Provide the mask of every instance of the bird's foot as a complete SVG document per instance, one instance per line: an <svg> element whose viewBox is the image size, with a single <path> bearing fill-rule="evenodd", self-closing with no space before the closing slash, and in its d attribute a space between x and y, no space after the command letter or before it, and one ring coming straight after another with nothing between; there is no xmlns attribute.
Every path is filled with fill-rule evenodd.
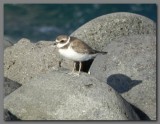
<svg viewBox="0 0 160 124"><path fill-rule="evenodd" d="M91 73L92 72L88 71L88 74L91 75Z"/></svg>
<svg viewBox="0 0 160 124"><path fill-rule="evenodd" d="M69 75L78 76L81 74L76 72L71 71L73 72L68 73Z"/></svg>

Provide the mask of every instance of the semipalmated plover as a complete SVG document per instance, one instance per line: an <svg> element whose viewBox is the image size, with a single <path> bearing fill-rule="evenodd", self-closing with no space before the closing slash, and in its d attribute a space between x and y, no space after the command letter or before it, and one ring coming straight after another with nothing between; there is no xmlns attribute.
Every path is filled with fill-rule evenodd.
<svg viewBox="0 0 160 124"><path fill-rule="evenodd" d="M81 70L82 64L83 61L87 61L91 59L94 59L98 53L105 54L108 52L104 52L98 51L93 49L84 42L81 40L75 37L64 35L59 35L56 39L54 45L56 45L60 54L65 57L69 59L74 61L74 65L73 69L71 73L73 73L75 69L75 66L76 62L79 62L79 68L78 75L79 75Z"/></svg>

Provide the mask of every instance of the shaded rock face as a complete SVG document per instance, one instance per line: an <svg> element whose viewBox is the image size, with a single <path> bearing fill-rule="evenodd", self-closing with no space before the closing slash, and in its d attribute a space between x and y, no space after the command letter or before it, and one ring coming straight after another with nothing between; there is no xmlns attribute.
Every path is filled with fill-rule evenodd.
<svg viewBox="0 0 160 124"><path fill-rule="evenodd" d="M8 95L14 91L22 85L18 83L11 80L7 78L4 78L4 88L3 86L4 90L4 97Z"/></svg>
<svg viewBox="0 0 160 124"><path fill-rule="evenodd" d="M4 97L5 97L10 94L21 86L22 85L18 83L7 78L4 78L4 84L3 88L5 89L3 89ZM4 111L4 120L7 121L17 121L21 119L19 119L9 111L6 109L4 109L3 113Z"/></svg>
<svg viewBox="0 0 160 124"><path fill-rule="evenodd" d="M145 34L146 35L156 35L156 27L155 23L151 20L143 16L131 13L120 12L118 13L114 13L101 16L90 21L79 28L70 35L73 36L78 37L78 38L83 40L93 48L97 50L103 50L104 47L108 44L114 40L124 36L141 35Z"/></svg>
<svg viewBox="0 0 160 124"><path fill-rule="evenodd" d="M6 109L4 109L4 120L7 121L20 121L20 119L19 119L9 111Z"/></svg>
<svg viewBox="0 0 160 124"><path fill-rule="evenodd" d="M3 49L7 49L5 48L12 46L14 44L11 39L10 37L4 36L3 43Z"/></svg>
<svg viewBox="0 0 160 124"><path fill-rule="evenodd" d="M25 83L35 76L36 76L41 73L45 73L48 71L55 70L59 68L59 63L60 65L61 58L58 53L56 49L53 45L53 42L46 41L42 41L37 43L32 43L27 39L21 39L18 43L14 44L14 46L6 48L4 52L4 75L5 77L17 82L21 84ZM69 65L67 62L69 61L65 60L67 61L63 62L62 66L65 67L69 68L71 64Z"/></svg>
<svg viewBox="0 0 160 124"><path fill-rule="evenodd" d="M85 73L82 73L81 76L77 77L68 74L67 75L68 71L53 71L42 75L33 79L29 82L25 84L14 92L5 98L4 103L4 107L12 113L22 120L138 120L138 117L133 110L131 106L108 85L102 82L100 82L95 78Z"/></svg>
<svg viewBox="0 0 160 124"><path fill-rule="evenodd" d="M2 49L6 49L8 47L12 46L13 44L8 41L4 41L3 44L4 48Z"/></svg>
<svg viewBox="0 0 160 124"><path fill-rule="evenodd" d="M156 118L156 38L155 36L139 35L137 36L130 36L121 38L117 40L113 41L109 44L102 50L104 50L108 51L108 55L101 55L97 56L97 57L92 64L90 70L91 75L95 76L98 79L107 83L123 96L126 100L134 105L140 109L149 116L150 119L155 120Z"/></svg>

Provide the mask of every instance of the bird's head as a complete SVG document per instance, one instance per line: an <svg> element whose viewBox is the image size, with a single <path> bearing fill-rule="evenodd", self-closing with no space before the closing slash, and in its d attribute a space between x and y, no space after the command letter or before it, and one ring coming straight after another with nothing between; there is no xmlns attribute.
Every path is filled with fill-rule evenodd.
<svg viewBox="0 0 160 124"><path fill-rule="evenodd" d="M68 44L69 44L70 40L70 37L66 35L61 35L57 36L57 37L54 44L55 45L59 48L61 48Z"/></svg>

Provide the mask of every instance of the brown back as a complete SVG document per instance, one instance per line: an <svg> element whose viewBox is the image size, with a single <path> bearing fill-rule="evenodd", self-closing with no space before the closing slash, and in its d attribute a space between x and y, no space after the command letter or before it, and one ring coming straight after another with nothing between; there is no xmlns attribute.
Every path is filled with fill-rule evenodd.
<svg viewBox="0 0 160 124"><path fill-rule="evenodd" d="M70 43L72 48L76 51L76 52L81 53L93 54L97 53L96 50L94 50L84 42L79 39L78 39L74 37L69 37L72 39L70 41L72 42Z"/></svg>

